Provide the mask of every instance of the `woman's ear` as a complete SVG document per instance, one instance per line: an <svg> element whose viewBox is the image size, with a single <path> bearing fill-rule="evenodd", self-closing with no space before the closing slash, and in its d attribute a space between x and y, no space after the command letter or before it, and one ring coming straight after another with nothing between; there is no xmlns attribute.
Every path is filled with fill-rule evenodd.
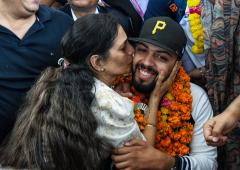
<svg viewBox="0 0 240 170"><path fill-rule="evenodd" d="M90 58L90 63L92 67L95 71L101 72L104 71L103 65L104 65L102 58L98 55L92 55Z"/></svg>

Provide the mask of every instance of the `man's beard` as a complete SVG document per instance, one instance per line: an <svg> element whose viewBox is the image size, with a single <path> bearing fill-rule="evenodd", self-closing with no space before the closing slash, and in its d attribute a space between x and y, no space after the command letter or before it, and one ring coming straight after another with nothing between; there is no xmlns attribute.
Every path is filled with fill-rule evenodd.
<svg viewBox="0 0 240 170"><path fill-rule="evenodd" d="M156 83L156 79L153 80L150 84L146 85L142 84L145 82L141 80L140 81L140 82L135 79L135 74L137 70L138 65L135 69L135 71L133 71L133 66L132 69L132 83L135 89L138 91L147 95L151 95L149 94L154 90Z"/></svg>

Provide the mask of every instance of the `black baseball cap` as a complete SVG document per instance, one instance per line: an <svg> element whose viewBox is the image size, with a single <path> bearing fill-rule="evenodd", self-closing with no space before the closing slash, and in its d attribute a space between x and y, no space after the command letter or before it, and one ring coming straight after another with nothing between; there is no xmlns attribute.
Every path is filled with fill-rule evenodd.
<svg viewBox="0 0 240 170"><path fill-rule="evenodd" d="M129 38L130 41L137 42L146 42L154 45L164 49L171 53L175 54L180 57L182 57L187 41L187 39L183 29L179 23L168 17L152 17L154 18L147 19L144 23L140 33L139 37L135 38Z"/></svg>

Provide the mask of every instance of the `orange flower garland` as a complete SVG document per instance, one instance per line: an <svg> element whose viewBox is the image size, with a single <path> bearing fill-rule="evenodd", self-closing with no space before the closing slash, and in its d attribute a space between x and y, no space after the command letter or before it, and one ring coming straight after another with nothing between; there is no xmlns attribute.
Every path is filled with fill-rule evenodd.
<svg viewBox="0 0 240 170"><path fill-rule="evenodd" d="M176 77L174 82L166 94L161 101L157 115L158 122L157 126L157 130L155 148L166 151L169 154L173 156L177 155L181 156L185 155L189 153L189 143L191 142L193 133L193 125L190 121L192 108L192 98L190 88L190 79L185 70L181 67ZM141 103L148 104L148 98L142 94L138 92L132 87L131 90L134 95L131 99L135 105L135 118L142 132L147 124L143 111L136 104ZM115 81L115 85L118 84L131 81L131 76L122 76Z"/></svg>

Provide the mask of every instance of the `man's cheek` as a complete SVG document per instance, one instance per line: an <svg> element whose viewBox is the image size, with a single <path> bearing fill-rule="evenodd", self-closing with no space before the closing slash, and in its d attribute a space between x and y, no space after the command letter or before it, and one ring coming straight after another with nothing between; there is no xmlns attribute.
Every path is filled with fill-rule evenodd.
<svg viewBox="0 0 240 170"><path fill-rule="evenodd" d="M161 75L162 76L164 81L169 77L169 75L166 71L162 70L160 70L158 74L159 75Z"/></svg>

